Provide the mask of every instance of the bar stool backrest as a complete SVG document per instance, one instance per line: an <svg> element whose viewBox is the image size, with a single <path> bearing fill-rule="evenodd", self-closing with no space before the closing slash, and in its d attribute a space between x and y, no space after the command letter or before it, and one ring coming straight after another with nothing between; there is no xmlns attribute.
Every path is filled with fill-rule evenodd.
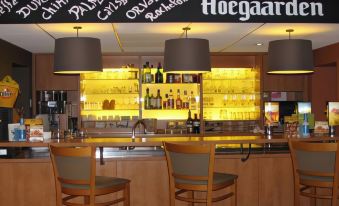
<svg viewBox="0 0 339 206"><path fill-rule="evenodd" d="M335 203L338 190L339 161L339 143L319 143L290 140L289 145L291 153L294 171L295 197L295 205L299 205L299 199L296 198L297 195L301 195L306 196L313 198L320 198L333 199ZM332 195L327 195L315 194L306 192L308 188L316 188L319 187L324 187L333 189Z"/></svg>
<svg viewBox="0 0 339 206"><path fill-rule="evenodd" d="M53 163L54 171L58 180L60 181L61 185L68 184L91 185L91 179L94 179L95 175L95 152L94 148L90 147L60 147L50 146L51 155Z"/></svg>
<svg viewBox="0 0 339 206"><path fill-rule="evenodd" d="M333 173L335 169L335 158L336 152L334 151L321 151L321 148L317 148L320 150L318 151L311 151L301 150L296 148L296 154L298 169L304 171L311 171L323 173Z"/></svg>
<svg viewBox="0 0 339 206"><path fill-rule="evenodd" d="M214 156L215 154L214 145L194 145L165 143L164 143L166 155L168 162L169 170L170 174L170 180L172 177L176 184L177 183L185 184L206 185L209 178L212 178L214 166Z"/></svg>

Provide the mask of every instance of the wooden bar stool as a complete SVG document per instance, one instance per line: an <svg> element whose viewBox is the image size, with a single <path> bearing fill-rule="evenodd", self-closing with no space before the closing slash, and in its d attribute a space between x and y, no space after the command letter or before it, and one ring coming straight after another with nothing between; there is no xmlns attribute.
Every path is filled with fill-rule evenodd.
<svg viewBox="0 0 339 206"><path fill-rule="evenodd" d="M129 189L130 180L116 177L96 176L96 170L95 147L60 147L50 146L50 151L54 172L56 190L57 204L59 206L63 205L74 206L80 205L97 206L102 206L111 205L122 202L124 206L130 206L130 187ZM94 197L117 192L122 190L123 197L106 202L96 203ZM77 197L84 197L84 204L80 204L71 202L69 201Z"/></svg>
<svg viewBox="0 0 339 206"><path fill-rule="evenodd" d="M213 201L214 202L220 201L232 197L232 205L236 206L236 196L237 175L222 173L218 173L214 172L215 144L204 145L176 144L164 142L164 146L165 150L168 167L170 191L170 205L175 206L175 199L191 203L191 204L198 203L206 203L207 206L211 206ZM231 185L231 192L216 197L212 197L212 192L229 187ZM195 191L205 192L206 196L202 198L197 198L193 196Z"/></svg>
<svg viewBox="0 0 339 206"><path fill-rule="evenodd" d="M303 142L294 140L290 140L289 145L292 157L294 177L294 205L299 206L300 204L299 195L305 196L311 198L315 201L318 199L331 199L331 205L336 206L338 195L338 186L339 164L339 143L321 143ZM326 188L331 190L331 194L321 194L317 193L317 188Z"/></svg>

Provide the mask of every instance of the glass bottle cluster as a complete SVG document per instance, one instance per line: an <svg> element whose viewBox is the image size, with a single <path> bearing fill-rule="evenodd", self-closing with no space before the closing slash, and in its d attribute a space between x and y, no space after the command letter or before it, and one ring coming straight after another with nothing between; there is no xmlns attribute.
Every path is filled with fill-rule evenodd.
<svg viewBox="0 0 339 206"><path fill-rule="evenodd" d="M177 110L184 109L191 109L193 110L197 109L197 103L193 92L192 90L189 96L186 89L185 91L184 89L184 94L182 98L181 99L180 93L180 89L177 90L177 94L176 99L174 98L173 91L174 90L170 89L168 94L165 94L165 98L163 99L160 93L160 89L157 90L157 94L155 97L152 93L150 96L150 92L149 88L146 88L146 94L144 98L144 109L148 110L149 109L179 109Z"/></svg>

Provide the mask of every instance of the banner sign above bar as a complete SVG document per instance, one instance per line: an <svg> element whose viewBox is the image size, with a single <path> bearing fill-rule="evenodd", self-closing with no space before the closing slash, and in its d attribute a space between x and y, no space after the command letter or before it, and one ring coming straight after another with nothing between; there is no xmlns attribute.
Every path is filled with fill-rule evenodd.
<svg viewBox="0 0 339 206"><path fill-rule="evenodd" d="M236 0L0 0L0 24L51 23L67 23L82 22L80 23L110 22L114 23L121 22L246 22L279 23L339 23L339 0Z"/></svg>

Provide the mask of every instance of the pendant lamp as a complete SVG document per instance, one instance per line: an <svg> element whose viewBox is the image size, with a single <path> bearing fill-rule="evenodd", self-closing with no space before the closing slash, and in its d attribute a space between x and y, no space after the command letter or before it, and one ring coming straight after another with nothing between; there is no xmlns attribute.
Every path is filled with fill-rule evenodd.
<svg viewBox="0 0 339 206"><path fill-rule="evenodd" d="M75 74L97 72L102 72L102 62L101 45L100 40L96 38L84 37L79 37L78 31L82 27L74 27L77 31L77 37L72 37L60 38L55 40L54 61L54 73L63 74Z"/></svg>
<svg viewBox="0 0 339 206"><path fill-rule="evenodd" d="M313 73L314 69L313 59L312 44L311 40L295 39L291 39L291 33L295 30L289 29L285 31L289 33L289 39L283 40L278 40L269 42L268 55L268 74L304 74Z"/></svg>
<svg viewBox="0 0 339 206"><path fill-rule="evenodd" d="M210 54L209 47L209 41L205 39L191 38L187 38L187 31L191 29L189 27L185 27L184 30L186 34L186 38L172 39L165 41L164 62L164 72L171 73L203 73L211 71Z"/></svg>

